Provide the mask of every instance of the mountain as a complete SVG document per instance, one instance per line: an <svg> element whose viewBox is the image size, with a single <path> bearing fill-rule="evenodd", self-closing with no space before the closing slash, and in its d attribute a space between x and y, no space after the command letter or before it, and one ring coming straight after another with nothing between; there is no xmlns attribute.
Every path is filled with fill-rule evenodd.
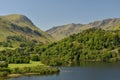
<svg viewBox="0 0 120 80"><path fill-rule="evenodd" d="M43 53L41 55L41 62L42 62L49 65L66 65L79 63L83 62L84 63L88 61L89 62L120 62L120 54L119 56L120 50L120 31L108 31L100 29L90 28L92 29L85 30L80 33L72 35L68 37L63 39L63 40L50 44L45 47L46 46L41 47L41 52L39 53Z"/></svg>
<svg viewBox="0 0 120 80"><path fill-rule="evenodd" d="M41 30L33 24L31 20L25 16L24 15L16 14L10 14L12 15L0 16L0 42L7 42L8 38L10 39L11 38L18 38L19 36L19 40L21 38L25 38L26 40L38 42L44 43L48 43L53 41L53 39L50 35L45 32Z"/></svg>
<svg viewBox="0 0 120 80"><path fill-rule="evenodd" d="M55 27L46 31L47 33L51 35L55 38L57 39L55 40L60 40L64 38L73 34L75 34L87 29L94 28L101 28L105 30L120 30L120 18L113 18L109 19L105 19L101 21L98 21L92 22L88 24L75 24L73 23L65 25Z"/></svg>
<svg viewBox="0 0 120 80"><path fill-rule="evenodd" d="M60 40L66 37L67 36L71 35L72 34L76 33L76 31L79 32L81 32L75 29L78 27L82 27L84 25L80 24L76 24L72 23L70 24L69 24L61 26L55 27L51 29L46 31L47 33L53 36L56 40Z"/></svg>

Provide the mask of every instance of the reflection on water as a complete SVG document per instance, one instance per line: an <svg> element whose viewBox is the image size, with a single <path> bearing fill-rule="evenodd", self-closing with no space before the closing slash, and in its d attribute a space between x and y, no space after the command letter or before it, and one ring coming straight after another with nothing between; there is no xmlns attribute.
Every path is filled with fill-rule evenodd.
<svg viewBox="0 0 120 80"><path fill-rule="evenodd" d="M120 80L120 64L116 63L117 64L113 63L115 64L109 63L95 63L85 62L87 63L82 63L78 64L81 66L64 67L60 67L61 72L57 75L43 76L30 76L32 77L23 76L18 78L8 79L11 80Z"/></svg>

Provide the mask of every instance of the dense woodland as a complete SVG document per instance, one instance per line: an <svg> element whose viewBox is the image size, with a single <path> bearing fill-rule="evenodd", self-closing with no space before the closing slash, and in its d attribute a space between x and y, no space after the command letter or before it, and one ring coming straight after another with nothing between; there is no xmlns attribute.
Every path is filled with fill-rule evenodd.
<svg viewBox="0 0 120 80"><path fill-rule="evenodd" d="M41 47L41 53L38 54L41 54L41 58L40 58L42 62L51 65L63 65L63 64L67 65L73 63L85 61L94 61L111 62L119 62L120 60L120 31L107 31L99 29L91 29L84 31L81 33L76 34L69 36L71 37L66 38L61 41L51 44L45 47Z"/></svg>
<svg viewBox="0 0 120 80"><path fill-rule="evenodd" d="M6 41L4 42L0 42L0 47L4 47L4 49L2 50L0 50L0 61L6 61L8 63L29 63L30 61L30 59L34 61L34 58L29 56L33 56L35 55L31 53L32 50L35 44L38 44L37 41L33 40L30 40L26 38L23 36L8 36ZM40 42L39 44L41 44Z"/></svg>
<svg viewBox="0 0 120 80"><path fill-rule="evenodd" d="M86 30L81 33L76 34L72 35L69 37L57 42L55 42L51 44L46 45L40 44L35 41L25 41L24 42L24 38L21 38L13 37L6 39L10 42L12 42L14 40L18 39L17 41L21 39L23 39L23 41L20 43L19 48L13 49L8 49L0 51L0 59L1 61L5 61L8 63L28 63L31 61L29 60L36 61L40 61L44 63L45 64L54 66L57 65L67 65L81 62L86 61L94 61L111 62L120 62L120 31L107 31L99 29L93 29Z"/></svg>

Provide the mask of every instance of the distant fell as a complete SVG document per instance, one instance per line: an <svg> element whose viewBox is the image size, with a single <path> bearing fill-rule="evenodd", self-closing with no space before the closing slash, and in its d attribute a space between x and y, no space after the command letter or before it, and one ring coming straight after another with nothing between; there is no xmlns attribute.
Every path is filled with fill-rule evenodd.
<svg viewBox="0 0 120 80"><path fill-rule="evenodd" d="M120 18L108 18L110 19L105 19L100 21L96 21L86 24L75 24L73 23L65 25L59 26L57 26L46 31L47 33L51 35L55 38L57 39L55 40L60 40L73 34L79 33L83 31L84 30L86 30L92 28L100 28L106 30L120 30Z"/></svg>

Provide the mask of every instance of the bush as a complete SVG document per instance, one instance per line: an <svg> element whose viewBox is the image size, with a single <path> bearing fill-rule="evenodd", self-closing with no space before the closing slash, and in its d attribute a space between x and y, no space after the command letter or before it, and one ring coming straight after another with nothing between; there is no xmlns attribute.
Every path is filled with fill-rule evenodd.
<svg viewBox="0 0 120 80"><path fill-rule="evenodd" d="M0 68L0 77L4 77L8 75L11 71L10 69L6 68Z"/></svg>
<svg viewBox="0 0 120 80"><path fill-rule="evenodd" d="M30 56L32 61L40 61L39 56L38 54L31 54Z"/></svg>
<svg viewBox="0 0 120 80"><path fill-rule="evenodd" d="M3 67L7 68L8 67L8 63L4 61L1 61L0 64L1 69Z"/></svg>
<svg viewBox="0 0 120 80"><path fill-rule="evenodd" d="M0 77L4 77L8 75L8 72L4 71L5 72L0 72Z"/></svg>

